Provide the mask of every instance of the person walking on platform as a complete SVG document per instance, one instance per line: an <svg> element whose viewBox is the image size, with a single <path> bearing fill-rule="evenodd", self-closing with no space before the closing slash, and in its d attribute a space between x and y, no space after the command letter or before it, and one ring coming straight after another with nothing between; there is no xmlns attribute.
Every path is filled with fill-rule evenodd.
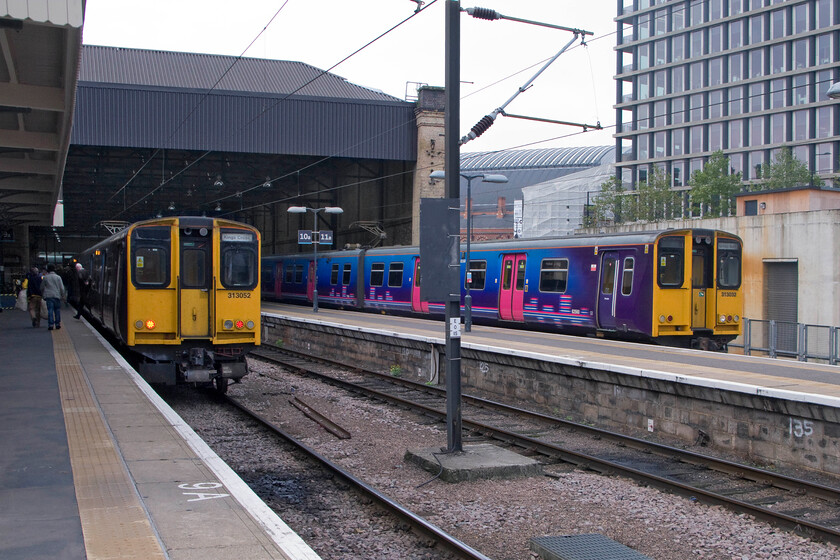
<svg viewBox="0 0 840 560"><path fill-rule="evenodd" d="M43 298L46 300L48 311L48 330L61 329L61 321L60 312L62 299L66 298L66 290L63 281L55 272L55 266L48 263L47 268L48 274L43 278L41 286Z"/></svg>
<svg viewBox="0 0 840 560"><path fill-rule="evenodd" d="M79 319L82 313L83 309L87 303L87 297L90 286L90 280L89 276L81 263L76 263L75 268L72 272L74 276L72 285L77 302L76 301L77 311L73 318Z"/></svg>
<svg viewBox="0 0 840 560"><path fill-rule="evenodd" d="M30 271L27 275L25 281L27 292L28 310L31 318L32 326L36 328L40 327L40 314L42 297L41 286L41 275L39 270L36 266L32 266Z"/></svg>

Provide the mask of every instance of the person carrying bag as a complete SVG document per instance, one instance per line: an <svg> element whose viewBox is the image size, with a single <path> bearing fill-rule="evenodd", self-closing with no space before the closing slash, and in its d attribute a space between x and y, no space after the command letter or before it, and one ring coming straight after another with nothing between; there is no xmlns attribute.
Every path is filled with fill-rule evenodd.
<svg viewBox="0 0 840 560"><path fill-rule="evenodd" d="M28 310L31 318L32 326L36 328L40 327L40 321L43 315L46 319L46 309L42 310L42 307L46 308L46 302L42 299L41 282L41 276L38 268L33 266L27 275L25 280L27 293L26 297L28 304Z"/></svg>

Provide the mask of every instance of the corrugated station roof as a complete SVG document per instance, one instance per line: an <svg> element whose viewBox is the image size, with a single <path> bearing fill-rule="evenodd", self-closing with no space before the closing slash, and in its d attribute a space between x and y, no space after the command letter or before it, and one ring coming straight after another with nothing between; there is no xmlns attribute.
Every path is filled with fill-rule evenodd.
<svg viewBox="0 0 840 560"><path fill-rule="evenodd" d="M515 169L529 168L588 167L610 162L602 159L614 151L614 147L608 146L597 146L595 147L551 148L503 151L465 153L460 156L462 170Z"/></svg>
<svg viewBox="0 0 840 560"><path fill-rule="evenodd" d="M292 93L301 96L405 103L399 99L381 92L354 84L341 77L301 62L260 59L218 55L83 45L79 81L140 86L200 90L229 91L286 95Z"/></svg>

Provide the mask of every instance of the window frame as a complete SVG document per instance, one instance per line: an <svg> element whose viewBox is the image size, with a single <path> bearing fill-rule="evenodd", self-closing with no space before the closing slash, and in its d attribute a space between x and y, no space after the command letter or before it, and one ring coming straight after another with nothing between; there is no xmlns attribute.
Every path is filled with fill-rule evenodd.
<svg viewBox="0 0 840 560"><path fill-rule="evenodd" d="M568 288L569 258L562 258L553 257L542 259L540 265L539 288L539 293L558 293L562 294L566 292ZM546 284L549 280L558 287L563 286L559 289L549 288ZM561 278L549 279L548 274L560 273ZM549 263L555 263L559 265L551 268L547 267Z"/></svg>

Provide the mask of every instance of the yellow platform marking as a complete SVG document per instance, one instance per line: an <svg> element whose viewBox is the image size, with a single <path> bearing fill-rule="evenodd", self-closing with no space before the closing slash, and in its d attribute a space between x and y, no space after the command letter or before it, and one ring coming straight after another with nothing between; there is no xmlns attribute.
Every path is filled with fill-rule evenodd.
<svg viewBox="0 0 840 560"><path fill-rule="evenodd" d="M55 330L52 334L59 389L66 427L69 451L87 556L89 560L110 559L166 559L165 555L153 530L130 477L116 449L101 413L91 393L78 357L66 330Z"/></svg>

